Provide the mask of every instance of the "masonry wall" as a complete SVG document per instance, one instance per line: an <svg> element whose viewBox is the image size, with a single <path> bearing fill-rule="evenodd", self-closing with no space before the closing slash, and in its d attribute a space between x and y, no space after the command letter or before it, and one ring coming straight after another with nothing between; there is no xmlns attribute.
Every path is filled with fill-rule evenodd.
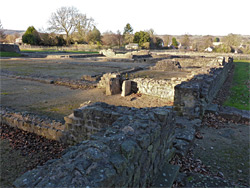
<svg viewBox="0 0 250 188"><path fill-rule="evenodd" d="M164 80L160 80L144 78L137 78L133 80L132 81L136 84L138 92L140 93L163 98L167 98L169 101L174 102L175 88L178 85L185 81L189 81L190 80L197 75L203 74L207 74L212 67L219 67L223 66L224 61L223 57L219 57L217 58L177 58L173 60L169 60L167 59L160 61L153 67L151 67L152 70L171 71L190 71L188 72L186 77L180 77L180 78L177 76L170 79ZM189 69L193 67L196 67L193 69Z"/></svg>
<svg viewBox="0 0 250 188"><path fill-rule="evenodd" d="M174 100L174 87L182 82L182 79L170 80L157 80L145 78L137 78L132 80L133 82L134 84L135 82L139 93L145 94L147 95L159 97L164 98L166 98L173 102Z"/></svg>
<svg viewBox="0 0 250 188"><path fill-rule="evenodd" d="M114 116L108 127L103 128L97 133L90 136L89 140L83 141L79 144L70 148L60 159L49 161L43 166L27 172L14 182L15 187L106 187L144 187L148 185L152 182L153 177L172 156L173 152L172 146L174 130L174 120L173 111L169 107L137 109L133 108L112 106L102 103L97 103L89 107L80 110L75 114L82 120L86 115L85 111L91 112L106 112L122 114L122 116ZM104 113L103 120L97 120L101 123L106 124L105 120L109 119L108 115Z"/></svg>
<svg viewBox="0 0 250 188"><path fill-rule="evenodd" d="M209 69L209 72L206 74L201 74L194 76L194 78L187 82L183 82L175 87L175 91L174 104L175 108L179 113L181 115L192 117L199 117L203 115L207 107L212 101L226 79L228 75L228 73L231 69L233 65L233 58L228 58L223 61L223 65L219 67Z"/></svg>
<svg viewBox="0 0 250 188"><path fill-rule="evenodd" d="M15 52L19 53L20 51L19 46L18 45L10 44L0 44L0 51L5 52Z"/></svg>
<svg viewBox="0 0 250 188"><path fill-rule="evenodd" d="M205 57L194 57L192 58L176 58L175 60L179 62L181 66L181 67L185 68L190 67L213 67L222 66L223 64L223 57Z"/></svg>
<svg viewBox="0 0 250 188"><path fill-rule="evenodd" d="M6 124L13 127L29 132L35 133L35 134L43 136L48 139L57 140L57 141L66 142L65 137L66 132L64 131L65 127L65 126L62 122L58 122L53 120L46 119L46 120L38 116L33 114L29 114L18 112L16 112L11 109L9 109L1 107L0 114L0 123Z"/></svg>

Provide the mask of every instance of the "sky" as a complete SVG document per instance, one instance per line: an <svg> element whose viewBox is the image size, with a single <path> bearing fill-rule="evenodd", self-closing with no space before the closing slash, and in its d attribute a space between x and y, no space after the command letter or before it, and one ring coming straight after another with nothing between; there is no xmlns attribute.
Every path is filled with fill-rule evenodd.
<svg viewBox="0 0 250 188"><path fill-rule="evenodd" d="M152 28L156 34L163 35L163 34L178 35L188 34L193 35L227 35L230 33L246 35L250 35L250 0L1 0L0 19L4 29L24 30L33 25L37 30L48 29L48 21L52 13L63 6L74 6L82 13L94 19L97 27L102 33L108 31L118 32L117 30L123 31L126 24L130 23L135 32L140 31L148 30Z"/></svg>

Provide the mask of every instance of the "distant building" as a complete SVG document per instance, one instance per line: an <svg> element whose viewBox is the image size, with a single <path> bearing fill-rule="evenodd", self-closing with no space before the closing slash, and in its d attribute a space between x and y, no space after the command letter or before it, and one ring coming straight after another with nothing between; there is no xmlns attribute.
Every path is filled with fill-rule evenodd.
<svg viewBox="0 0 250 188"><path fill-rule="evenodd" d="M15 43L19 45L20 45L24 42L22 42L22 37L18 37L20 38L16 38Z"/></svg>
<svg viewBox="0 0 250 188"><path fill-rule="evenodd" d="M234 53L239 54L244 52L240 49L238 48L236 49L235 49Z"/></svg>
<svg viewBox="0 0 250 188"><path fill-rule="evenodd" d="M212 52L214 49L214 47L209 47L205 49L205 52Z"/></svg>
<svg viewBox="0 0 250 188"><path fill-rule="evenodd" d="M218 46L224 43L220 42L213 42L213 46Z"/></svg>
<svg viewBox="0 0 250 188"><path fill-rule="evenodd" d="M247 48L247 45L243 44L242 43L239 47L239 48L243 48L243 49Z"/></svg>
<svg viewBox="0 0 250 188"><path fill-rule="evenodd" d="M135 50L139 49L139 45L136 43L131 43L127 45L125 45L125 49L130 50Z"/></svg>

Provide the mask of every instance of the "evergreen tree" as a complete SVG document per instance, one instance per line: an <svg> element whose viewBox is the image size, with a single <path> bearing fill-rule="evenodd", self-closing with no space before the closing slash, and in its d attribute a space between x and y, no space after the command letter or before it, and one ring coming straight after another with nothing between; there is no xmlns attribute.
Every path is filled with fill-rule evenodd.
<svg viewBox="0 0 250 188"><path fill-rule="evenodd" d="M133 29L129 23L128 22L124 28L124 30L123 35L128 34L133 34Z"/></svg>
<svg viewBox="0 0 250 188"><path fill-rule="evenodd" d="M87 38L87 40L90 44L91 43L95 44L100 42L101 40L101 34L99 30L95 27L94 26L93 30L88 33Z"/></svg>
<svg viewBox="0 0 250 188"><path fill-rule="evenodd" d="M32 26L28 27L28 28L22 37L23 44L24 43L25 43L33 45L39 45L39 44L41 40L39 33L37 31L34 27L35 26Z"/></svg>
<svg viewBox="0 0 250 188"><path fill-rule="evenodd" d="M127 44L132 43L134 38L133 37L133 29L129 23L124 27L123 35L123 39L125 40L123 40L125 44Z"/></svg>
<svg viewBox="0 0 250 188"><path fill-rule="evenodd" d="M172 40L172 44L176 49L178 47L178 43L175 37L173 37Z"/></svg>

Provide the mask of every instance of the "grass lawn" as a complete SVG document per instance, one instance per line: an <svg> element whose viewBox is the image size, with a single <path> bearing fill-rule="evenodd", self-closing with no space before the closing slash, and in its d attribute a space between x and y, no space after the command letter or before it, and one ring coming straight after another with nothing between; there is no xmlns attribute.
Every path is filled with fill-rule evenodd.
<svg viewBox="0 0 250 188"><path fill-rule="evenodd" d="M51 49L46 49L34 50L30 49L32 50L21 50L21 52L46 52L44 53L49 52L64 52L71 53L86 54L98 54L99 52L84 51L69 50L64 50L62 51L53 49L49 50Z"/></svg>
<svg viewBox="0 0 250 188"><path fill-rule="evenodd" d="M0 51L0 57L18 57L23 56L21 54L14 52L4 52Z"/></svg>
<svg viewBox="0 0 250 188"><path fill-rule="evenodd" d="M234 107L243 110L250 110L250 61L248 60L237 60L233 62L235 63L235 69L232 86L230 89L230 94L229 98L225 101L224 105Z"/></svg>

